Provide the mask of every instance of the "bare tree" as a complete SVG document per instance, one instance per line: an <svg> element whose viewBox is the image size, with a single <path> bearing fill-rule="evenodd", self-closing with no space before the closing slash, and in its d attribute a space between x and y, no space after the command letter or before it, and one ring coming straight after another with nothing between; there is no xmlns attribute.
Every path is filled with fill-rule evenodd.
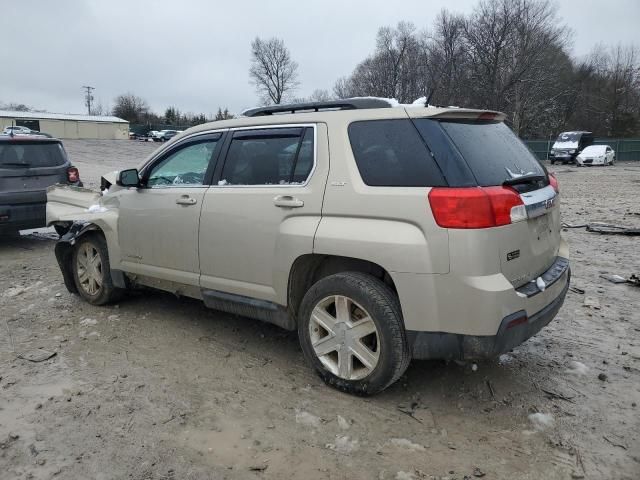
<svg viewBox="0 0 640 480"><path fill-rule="evenodd" d="M145 100L131 93L130 93L120 95L114 100L113 115L128 121L131 123L144 123L149 112L149 107Z"/></svg>
<svg viewBox="0 0 640 480"><path fill-rule="evenodd" d="M299 65L291 58L290 53L281 39L275 37L264 41L257 36L251 44L252 54L252 61L249 73L251 82L255 85L256 90L266 104L279 104L299 86L297 70Z"/></svg>

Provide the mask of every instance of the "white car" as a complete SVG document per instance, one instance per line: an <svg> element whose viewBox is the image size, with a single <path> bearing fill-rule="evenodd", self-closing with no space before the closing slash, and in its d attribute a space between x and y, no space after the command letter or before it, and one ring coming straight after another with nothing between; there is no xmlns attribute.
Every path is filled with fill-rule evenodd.
<svg viewBox="0 0 640 480"><path fill-rule="evenodd" d="M609 145L591 145L582 150L576 158L577 165L580 166L603 165L601 166L613 165L615 161L615 152Z"/></svg>
<svg viewBox="0 0 640 480"><path fill-rule="evenodd" d="M12 133L15 134L29 134L34 133L36 132L26 127L20 126L8 126L3 129L3 134L8 135Z"/></svg>

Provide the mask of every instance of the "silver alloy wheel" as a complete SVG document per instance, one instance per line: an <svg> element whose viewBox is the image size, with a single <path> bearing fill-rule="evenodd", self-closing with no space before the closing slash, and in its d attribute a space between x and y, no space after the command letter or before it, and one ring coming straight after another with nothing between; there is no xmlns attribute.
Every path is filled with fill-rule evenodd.
<svg viewBox="0 0 640 480"><path fill-rule="evenodd" d="M102 286L102 259L100 254L96 247L90 243L83 243L80 248L77 254L76 266L78 279L81 287L87 294L94 296L98 294Z"/></svg>
<svg viewBox="0 0 640 480"><path fill-rule="evenodd" d="M380 356L380 340L378 331L373 320L365 309L347 296L336 295L324 299L317 303L312 311L309 326L310 337L312 346L317 357L326 369L335 375L346 380L359 380L369 375L377 366Z"/></svg>

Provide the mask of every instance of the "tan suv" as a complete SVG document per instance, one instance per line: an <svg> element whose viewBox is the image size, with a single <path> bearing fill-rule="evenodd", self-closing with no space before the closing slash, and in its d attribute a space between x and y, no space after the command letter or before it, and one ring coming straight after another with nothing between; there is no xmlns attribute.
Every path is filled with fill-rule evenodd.
<svg viewBox="0 0 640 480"><path fill-rule="evenodd" d="M203 300L208 307L260 319L298 332L305 358L328 384L350 393L369 394L383 390L401 376L412 358L479 359L498 355L522 343L551 321L563 303L570 277L567 246L561 237L557 183L495 112L451 108L393 107L385 100L368 98L252 109L241 118L205 124L189 129L159 149L137 169L123 170L103 177L102 193L60 185L48 190L47 223L70 229L55 247L67 288L93 304L103 304L118 298L124 290L143 285Z"/></svg>

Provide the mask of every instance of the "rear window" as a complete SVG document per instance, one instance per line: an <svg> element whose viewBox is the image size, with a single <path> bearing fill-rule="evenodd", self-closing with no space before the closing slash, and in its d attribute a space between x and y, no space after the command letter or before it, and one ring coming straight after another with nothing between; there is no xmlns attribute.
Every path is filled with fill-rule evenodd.
<svg viewBox="0 0 640 480"><path fill-rule="evenodd" d="M52 143L30 143L21 141L14 143L0 143L0 167L9 168L26 168L51 167L64 165L66 158L61 144L56 142Z"/></svg>
<svg viewBox="0 0 640 480"><path fill-rule="evenodd" d="M488 186L501 185L505 180L531 174L545 175L545 171L536 158L518 137L503 122L451 121L439 121L427 119L418 119L415 124L425 137L426 144L430 144L430 137L424 134L437 122L450 141L450 145L440 145L435 158L440 162L444 162L442 156L446 154L450 158L446 161L450 162L458 155L462 157L479 186Z"/></svg>
<svg viewBox="0 0 640 480"><path fill-rule="evenodd" d="M350 125L348 131L353 153L361 176L365 184L372 186L396 186L413 187L444 186L445 182L443 176L421 137L410 120L398 119L394 120L376 120L355 122Z"/></svg>

